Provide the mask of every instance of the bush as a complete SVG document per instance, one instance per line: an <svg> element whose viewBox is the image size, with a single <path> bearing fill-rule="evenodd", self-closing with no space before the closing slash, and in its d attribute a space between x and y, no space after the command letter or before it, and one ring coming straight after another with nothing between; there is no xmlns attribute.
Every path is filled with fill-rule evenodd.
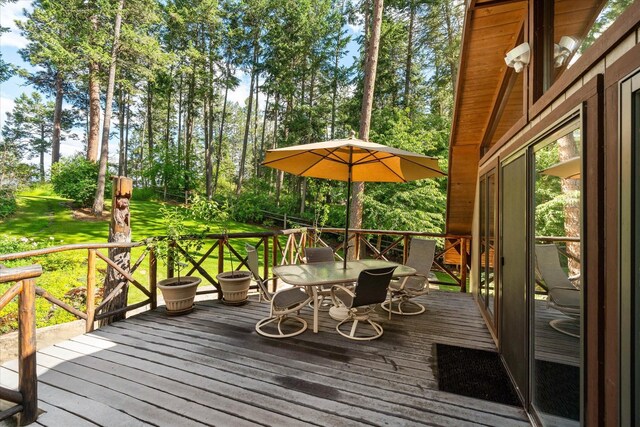
<svg viewBox="0 0 640 427"><path fill-rule="evenodd" d="M91 206L96 192L98 172L98 164L85 159L80 154L75 157L64 159L52 166L51 173L51 180L54 190L58 195L70 199L84 207Z"/></svg>
<svg viewBox="0 0 640 427"><path fill-rule="evenodd" d="M16 211L17 207L14 191L9 189L0 189L0 218L5 218L12 214Z"/></svg>

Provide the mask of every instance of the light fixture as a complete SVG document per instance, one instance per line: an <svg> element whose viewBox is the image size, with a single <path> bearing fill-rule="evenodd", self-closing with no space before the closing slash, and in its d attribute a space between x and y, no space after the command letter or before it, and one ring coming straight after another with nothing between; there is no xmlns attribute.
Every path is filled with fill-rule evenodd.
<svg viewBox="0 0 640 427"><path fill-rule="evenodd" d="M558 44L554 44L554 66L558 68L564 65L564 64L571 55L576 50L579 45L579 41L573 37L569 36L562 36Z"/></svg>
<svg viewBox="0 0 640 427"><path fill-rule="evenodd" d="M506 63L509 67L513 67L516 73L521 72L524 66L528 64L530 59L530 49L529 44L526 42L517 46L508 52L507 53L504 59Z"/></svg>

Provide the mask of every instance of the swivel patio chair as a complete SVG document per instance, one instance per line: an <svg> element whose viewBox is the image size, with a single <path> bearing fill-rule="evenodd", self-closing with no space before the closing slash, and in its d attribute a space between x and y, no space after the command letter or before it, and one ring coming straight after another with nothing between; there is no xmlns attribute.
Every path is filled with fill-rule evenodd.
<svg viewBox="0 0 640 427"><path fill-rule="evenodd" d="M304 258L306 263L333 262L334 260L334 251L329 247L319 247L313 248L309 247L304 249ZM329 302L331 286L323 286L317 288L317 293L319 304L318 309L322 311L328 311L331 307L333 305ZM310 305L312 306L316 301L311 301Z"/></svg>
<svg viewBox="0 0 640 427"><path fill-rule="evenodd" d="M435 240L411 239L410 250L406 265L415 269L417 273L399 280L393 280L389 287L389 299L381 305L384 310L389 312L389 318L391 318L391 313L402 315L417 315L425 312L425 306L410 299L429 293L429 275L434 260L436 243Z"/></svg>
<svg viewBox="0 0 640 427"><path fill-rule="evenodd" d="M277 338L284 338L296 336L304 332L307 328L307 324L306 320L291 313L299 313L300 309L306 306L312 299L302 288L298 287L285 288L272 294L268 289L267 283L274 278L262 279L259 274L259 268L258 255L255 247L250 245L246 245L248 265L254 279L257 283L261 296L266 300L270 302L270 316L258 321L255 327L258 334L268 337ZM270 332L268 325L275 324L275 332ZM284 327L285 322L294 324L290 326Z"/></svg>
<svg viewBox="0 0 640 427"><path fill-rule="evenodd" d="M580 337L579 333L581 310L581 300L580 289L573 285L565 272L561 267L557 249L555 244L535 244L536 267L541 278L548 292L548 307L554 308L570 318L551 320L549 323L552 328L564 334L578 338Z"/></svg>
<svg viewBox="0 0 640 427"><path fill-rule="evenodd" d="M372 340L380 337L383 333L383 329L381 325L371 320L370 315L376 305L385 301L387 297L388 287L396 266L364 270L360 274L353 290L343 285L334 285L331 290L331 296L333 301L342 303L348 310L348 317L337 324L336 329L338 333L347 338L355 340ZM358 332L358 326L363 323L373 329L373 333L368 333ZM340 327L351 324L348 333L343 331Z"/></svg>

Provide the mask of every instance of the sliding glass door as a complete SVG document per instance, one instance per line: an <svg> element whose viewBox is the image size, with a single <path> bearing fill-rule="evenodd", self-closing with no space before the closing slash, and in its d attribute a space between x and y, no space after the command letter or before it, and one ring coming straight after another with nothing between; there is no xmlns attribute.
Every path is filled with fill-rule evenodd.
<svg viewBox="0 0 640 427"><path fill-rule="evenodd" d="M531 330L530 376L531 380L531 404L542 425L579 425L581 412L580 403L581 378L582 318L582 290L585 285L582 275L581 226L581 134L578 119L539 140L531 149L532 171L531 229L529 306Z"/></svg>
<svg viewBox="0 0 640 427"><path fill-rule="evenodd" d="M620 425L640 425L640 72L621 84L620 98L621 103L620 126L621 145L620 156L621 182L620 195L620 243L620 277L621 343L620 359L621 404Z"/></svg>

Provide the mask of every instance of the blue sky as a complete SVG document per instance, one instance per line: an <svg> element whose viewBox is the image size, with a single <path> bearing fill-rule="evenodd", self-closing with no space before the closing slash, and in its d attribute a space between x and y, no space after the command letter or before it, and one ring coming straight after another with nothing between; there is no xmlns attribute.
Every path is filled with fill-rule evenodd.
<svg viewBox="0 0 640 427"><path fill-rule="evenodd" d="M9 32L0 35L0 50L4 61L31 70L35 69L28 64L24 62L17 51L26 46L26 41L21 35L14 21L24 19L23 9L31 10L31 0L19 0L16 2L3 5L0 11L0 26L10 28ZM15 99L22 93L30 94L34 89L25 83L24 79L15 76L0 84L0 129L6 118L6 113L12 111ZM238 76L241 80L240 85L230 94L229 100L243 104L249 93L249 77L243 74ZM342 63L347 65L353 63L353 56L357 54L358 47L355 41L356 36L362 32L362 27L349 26L348 31L353 37L348 47L349 53L342 59ZM76 141L62 142L61 151L62 156L68 156L82 150L83 145L82 138ZM114 157L117 153L117 143L110 144L110 157ZM83 130L78 130L78 134L83 135Z"/></svg>

